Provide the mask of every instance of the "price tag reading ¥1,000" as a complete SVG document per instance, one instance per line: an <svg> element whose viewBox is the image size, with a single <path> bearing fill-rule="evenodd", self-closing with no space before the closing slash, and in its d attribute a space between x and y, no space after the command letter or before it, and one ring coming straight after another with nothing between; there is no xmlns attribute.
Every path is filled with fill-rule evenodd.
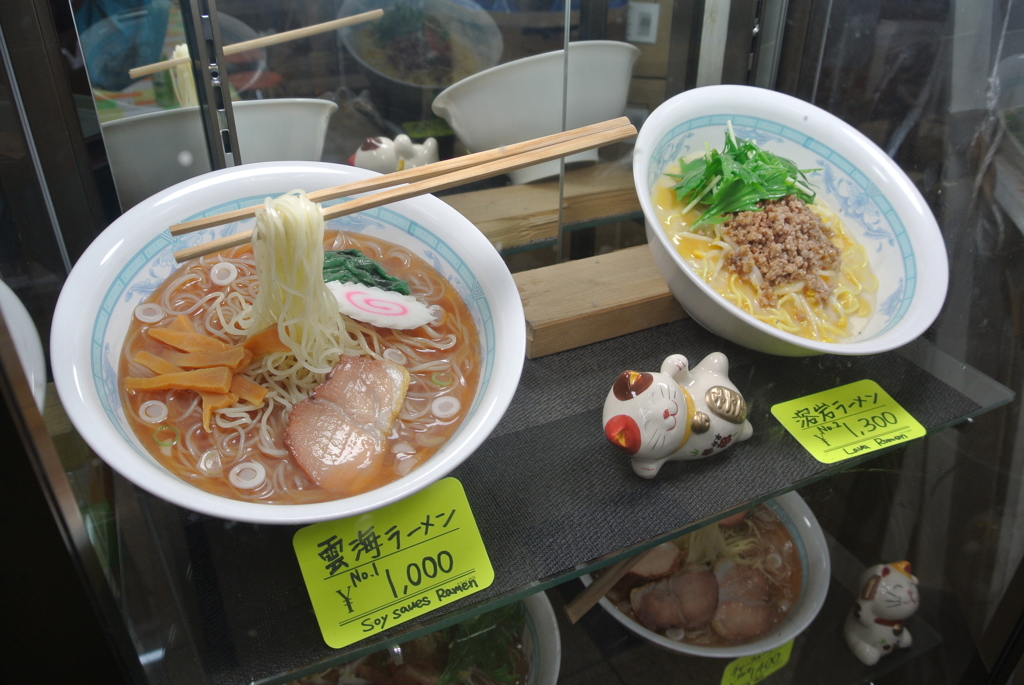
<svg viewBox="0 0 1024 685"><path fill-rule="evenodd" d="M332 648L341 648L486 588L493 582L494 574L462 485L458 480L446 477L418 493L373 512L339 520L318 523L299 529L292 542L325 642Z"/></svg>
<svg viewBox="0 0 1024 685"><path fill-rule="evenodd" d="M775 405L771 409L772 413L795 438L820 462L829 464L927 435L927 430L905 410L874 381L864 380Z"/></svg>
<svg viewBox="0 0 1024 685"><path fill-rule="evenodd" d="M721 685L753 685L763 680L776 671L780 669L788 663L793 645L793 639L781 645L764 653L738 658L729 663L723 674Z"/></svg>

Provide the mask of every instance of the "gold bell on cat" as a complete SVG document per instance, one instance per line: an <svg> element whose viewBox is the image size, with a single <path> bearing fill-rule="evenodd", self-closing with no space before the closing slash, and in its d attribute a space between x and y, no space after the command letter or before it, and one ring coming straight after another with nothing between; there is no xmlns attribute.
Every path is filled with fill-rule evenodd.
<svg viewBox="0 0 1024 685"><path fill-rule="evenodd" d="M617 377L605 400L603 418L605 435L610 442L630 456L634 472L645 478L653 478L666 461L698 459L714 455L735 443L749 439L754 431L747 418L747 407L743 397L728 377L728 358L722 353L715 351L691 369L686 358L680 354L671 355L663 361L660 372L625 371Z"/></svg>

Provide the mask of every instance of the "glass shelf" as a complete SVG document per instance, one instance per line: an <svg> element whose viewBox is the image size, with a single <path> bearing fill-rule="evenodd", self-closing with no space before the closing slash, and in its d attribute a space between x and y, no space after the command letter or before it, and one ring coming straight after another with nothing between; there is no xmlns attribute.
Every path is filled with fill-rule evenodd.
<svg viewBox="0 0 1024 685"><path fill-rule="evenodd" d="M518 394L496 430L474 455L451 474L463 483L496 573L494 583L485 590L341 651L328 648L322 639L291 546L296 527L260 526L220 520L185 511L118 480L116 508L119 531L122 603L141 645L151 641L170 682L182 680L181 668L200 669L218 683L278 683L316 672L572 579L757 502L805 486L876 457L883 451L828 465L813 460L769 413L776 403L867 378L875 380L932 433L1011 401L1014 393L970 367L954 361L924 339L901 350L869 357L824 356L794 359L766 356L724 343L689 319L525 363ZM746 396L755 436L720 455L707 460L668 463L656 478L646 481L634 475L627 460L605 441L601 427L601 405L615 375L626 368L657 369L666 355L682 351L694 362L716 349L729 355L732 379ZM176 632L187 632L191 639L167 640L167 618ZM164 617L149 627L146 617Z"/></svg>

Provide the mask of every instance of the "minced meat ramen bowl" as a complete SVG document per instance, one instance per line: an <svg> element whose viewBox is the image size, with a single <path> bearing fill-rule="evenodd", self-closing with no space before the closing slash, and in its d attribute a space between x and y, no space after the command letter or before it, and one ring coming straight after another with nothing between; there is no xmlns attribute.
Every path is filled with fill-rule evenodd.
<svg viewBox="0 0 1024 685"><path fill-rule="evenodd" d="M605 596L598 601L601 607L626 628L642 638L671 651L697 656L724 658L734 658L759 654L783 645L803 632L813 621L823 606L828 592L831 571L830 558L824 534L813 513L798 493L793 491L763 503L776 515L794 541L801 566L801 585L799 595L790 612L778 625L754 640L740 644L719 646L700 645L672 639L666 635L648 629L622 611ZM590 574L580 577L586 586L593 582Z"/></svg>
<svg viewBox="0 0 1024 685"><path fill-rule="evenodd" d="M317 503L267 504L232 499L199 489L173 474L158 462L136 438L122 407L118 376L119 357L136 307L178 268L172 252L251 228L253 219L171 238L168 225L264 202L265 198L298 189L313 191L359 180L376 173L352 167L315 162L265 162L216 171L177 184L134 206L106 229L81 256L64 285L54 314L51 350L55 385L70 420L89 445L107 464L136 485L179 506L216 517L253 523L298 524L342 518L372 510L411 495L448 474L484 441L507 408L517 386L525 354L525 324L520 298L510 273L495 249L471 222L436 197L423 196L328 221L327 230L343 230L397 243L425 261L456 289L469 311L479 334L479 383L464 419L452 436L417 468L381 487L350 497Z"/></svg>
<svg viewBox="0 0 1024 685"><path fill-rule="evenodd" d="M923 333L937 316L946 297L949 261L938 225L920 192L888 155L853 127L815 106L783 94L753 87L725 85L697 88L675 96L656 108L640 129L634 150L633 167L635 187L644 212L648 242L656 265L675 297L695 320L711 332L750 349L783 356L804 356L824 353L852 355L874 354L900 347ZM869 266L879 281L872 309L851 338L837 342L821 342L785 332L746 313L720 295L691 269L662 228L651 196L665 168L679 160L703 153L706 145L721 151L730 121L736 137L749 140L773 154L793 161L801 169L814 169L807 175L819 202L838 217L848 235L866 248Z"/></svg>

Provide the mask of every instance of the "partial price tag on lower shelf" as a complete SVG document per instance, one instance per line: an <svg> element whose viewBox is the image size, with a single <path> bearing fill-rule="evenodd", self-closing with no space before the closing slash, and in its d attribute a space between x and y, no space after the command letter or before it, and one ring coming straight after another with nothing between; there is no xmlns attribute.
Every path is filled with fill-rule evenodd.
<svg viewBox="0 0 1024 685"><path fill-rule="evenodd" d="M455 478L446 478L407 498L376 511L346 519L318 523L297 530L292 542L325 642L332 648L344 647L488 587L493 582L494 573L462 485Z"/></svg>
<svg viewBox="0 0 1024 685"><path fill-rule="evenodd" d="M793 645L793 639L775 648L763 653L739 658L729 663L723 674L721 685L753 685L763 680L787 664L790 658Z"/></svg>
<svg viewBox="0 0 1024 685"><path fill-rule="evenodd" d="M795 438L820 462L829 464L921 437L927 434L927 430L905 410L873 380L864 380L775 405L771 409L772 413Z"/></svg>

